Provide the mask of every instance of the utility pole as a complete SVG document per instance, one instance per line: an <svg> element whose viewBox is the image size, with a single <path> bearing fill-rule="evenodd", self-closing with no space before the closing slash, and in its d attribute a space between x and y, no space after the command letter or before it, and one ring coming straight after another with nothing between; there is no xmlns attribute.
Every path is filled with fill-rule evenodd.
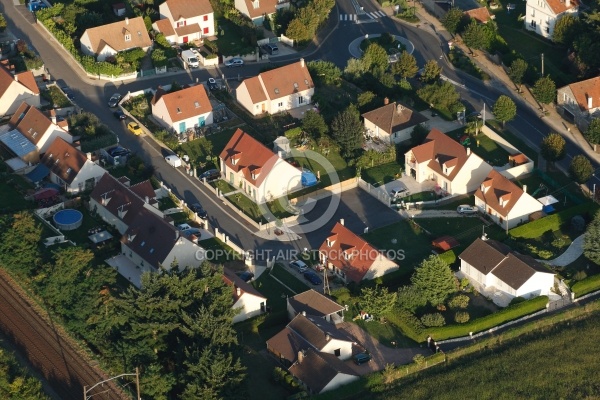
<svg viewBox="0 0 600 400"><path fill-rule="evenodd" d="M136 367L136 386L137 396L136 400L141 400L140 390L139 375L139 367Z"/></svg>
<svg viewBox="0 0 600 400"><path fill-rule="evenodd" d="M544 74L544 53L541 53L541 75L543 78Z"/></svg>

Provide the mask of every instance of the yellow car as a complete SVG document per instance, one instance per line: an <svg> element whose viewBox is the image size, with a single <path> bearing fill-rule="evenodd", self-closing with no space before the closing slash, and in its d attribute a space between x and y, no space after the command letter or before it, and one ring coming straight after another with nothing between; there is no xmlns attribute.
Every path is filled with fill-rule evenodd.
<svg viewBox="0 0 600 400"><path fill-rule="evenodd" d="M130 122L127 126L129 131L136 135L137 136L141 135L143 132L140 126L135 122Z"/></svg>

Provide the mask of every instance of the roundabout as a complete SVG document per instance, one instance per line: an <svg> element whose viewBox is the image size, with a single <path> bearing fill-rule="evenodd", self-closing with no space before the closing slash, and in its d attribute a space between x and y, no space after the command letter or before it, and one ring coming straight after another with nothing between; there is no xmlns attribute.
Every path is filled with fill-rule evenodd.
<svg viewBox="0 0 600 400"><path fill-rule="evenodd" d="M381 37L383 34L367 34L354 40L348 45L348 50L351 56L358 59L362 56L363 52L360 47L361 43L365 40ZM396 35L391 35L401 44L402 44L407 52L412 55L415 49L414 45L411 41L404 37Z"/></svg>

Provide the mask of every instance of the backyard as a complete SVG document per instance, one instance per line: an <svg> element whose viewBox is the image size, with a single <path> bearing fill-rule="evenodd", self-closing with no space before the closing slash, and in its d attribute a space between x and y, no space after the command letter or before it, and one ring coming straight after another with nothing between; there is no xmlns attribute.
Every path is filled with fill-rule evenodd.
<svg viewBox="0 0 600 400"><path fill-rule="evenodd" d="M218 35L216 42L219 53L224 56L234 56L250 54L255 51L255 47L248 44L248 38L243 37L240 33L240 28L230 21L224 18L220 18L215 21Z"/></svg>
<svg viewBox="0 0 600 400"><path fill-rule="evenodd" d="M206 164L203 169L216 168L215 161L211 161L213 157L218 157L225 147L233 135L237 128L228 128L202 138L186 142L179 145L179 150L181 153L189 156L191 162L195 165L199 165ZM243 125L240 129L245 130ZM211 160L207 159L210 155Z"/></svg>
<svg viewBox="0 0 600 400"><path fill-rule="evenodd" d="M403 167L395 161L390 163L384 164L367 169L361 170L361 178L365 181L375 186L382 185L393 181L398 179Z"/></svg>
<svg viewBox="0 0 600 400"><path fill-rule="evenodd" d="M508 162L509 153L486 135L481 133L479 135L465 134L465 128L460 128L449 132L446 134L460 143L465 136L469 137L470 143L468 146L475 154L491 165L498 167L506 165Z"/></svg>

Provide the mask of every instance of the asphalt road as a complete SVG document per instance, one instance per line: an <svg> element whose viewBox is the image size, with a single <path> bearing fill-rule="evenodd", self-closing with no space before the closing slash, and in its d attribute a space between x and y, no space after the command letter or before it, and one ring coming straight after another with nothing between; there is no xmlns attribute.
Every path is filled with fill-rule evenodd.
<svg viewBox="0 0 600 400"><path fill-rule="evenodd" d="M223 207L220 201L191 178L167 165L162 157L169 151L160 147L152 140L144 136L136 137L126 132L126 122L115 120L105 103L116 90L122 94L177 81L182 84L206 80L209 76L229 78L255 76L263 64L248 64L241 68L229 69L200 69L167 76L155 76L134 81L117 83L101 81L83 76L66 53L58 49L59 45L35 24L32 16L23 5L15 6L8 0L1 0L0 7L7 18L8 27L15 36L25 39L40 55L53 78L62 80L74 90L76 103L85 110L93 112L119 136L121 144L141 156L145 162L155 168L157 177L173 189L174 193L189 203L200 201L209 213L209 222L224 232L239 245L246 249L297 250L318 245L326 236L335 220L345 218L348 224L357 224L351 229L360 233L365 227L374 228L393 221L388 219L379 220L371 215L386 215L387 208L376 202L366 207L351 203L361 195L343 195L341 205L329 224L310 235L309 241L305 236L295 242L267 241L252 234L253 229ZM437 59L443 69L443 74L456 83L463 99L479 111L485 102L489 108L502 92L468 75L453 69L443 56L448 38L445 32L431 33L388 17L372 19L363 15L359 17L359 23L348 21L340 21L339 15L345 13L356 13L354 6L349 1L338 1L333 11L331 26L336 25L336 29L320 38L320 47L305 58L328 60L343 68L350 56L347 47L351 41L366 34L390 32L406 37L415 45L415 56L421 66L429 59ZM542 138L553 130L529 108L518 105L518 118L509 124L536 148ZM365 0L358 0L367 13L378 9L373 3ZM569 158L581 152L574 142L568 141ZM279 57L274 62L292 61L293 57ZM560 163L565 169L568 165L568 159Z"/></svg>

